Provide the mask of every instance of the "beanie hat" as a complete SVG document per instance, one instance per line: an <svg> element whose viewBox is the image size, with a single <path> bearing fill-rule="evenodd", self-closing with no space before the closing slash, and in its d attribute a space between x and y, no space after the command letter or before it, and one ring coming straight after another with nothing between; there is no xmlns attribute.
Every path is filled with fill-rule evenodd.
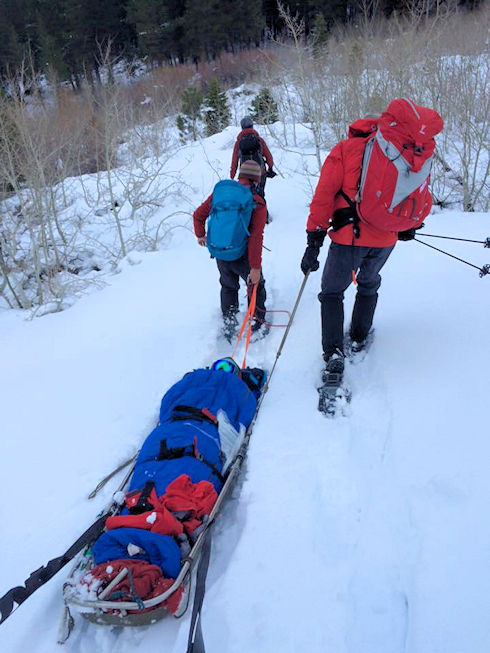
<svg viewBox="0 0 490 653"><path fill-rule="evenodd" d="M241 128L244 129L248 128L252 128L254 123L253 122L252 118L249 116L244 116L244 117L241 121Z"/></svg>
<svg viewBox="0 0 490 653"><path fill-rule="evenodd" d="M246 160L240 165L238 177L246 178L256 180L260 180L262 175L262 170L259 164L252 160Z"/></svg>

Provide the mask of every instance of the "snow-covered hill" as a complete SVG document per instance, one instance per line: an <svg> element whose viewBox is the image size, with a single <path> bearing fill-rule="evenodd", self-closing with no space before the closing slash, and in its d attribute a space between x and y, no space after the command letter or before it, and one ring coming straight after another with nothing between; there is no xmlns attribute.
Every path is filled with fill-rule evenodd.
<svg viewBox="0 0 490 653"><path fill-rule="evenodd" d="M349 370L354 393L349 416L328 421L316 411L316 387L321 371L319 292L320 272L311 275L260 413L240 481L216 525L203 614L203 631L208 653L303 653L481 653L490 650L488 617L490 572L488 393L490 301L490 276L480 279L477 271L415 242L399 243L385 268L375 323L377 337L367 360ZM91 502L85 498L101 477L135 452L156 421L160 396L187 371L231 353L218 338L219 288L216 266L188 229L178 229L161 252L129 255L105 287L82 298L66 311L30 321L22 311L1 313L2 369L0 467L3 486L0 595L26 579L30 572L65 550L109 501L116 480ZM311 194L299 154L274 151L280 176L268 181L266 193L273 222L266 227L264 265L269 309L292 309L303 278L299 264L305 245L305 224ZM184 652L190 614L179 621L172 618L140 631L120 631L79 622L64 648L75 653ZM1 649L8 653L45 653L55 651L64 571L25 602L0 628ZM235 128L182 150L197 207L219 176L227 177ZM426 232L481 240L490 235L488 214L443 211L426 220ZM266 340L251 345L247 362L271 369L284 329L277 326ZM441 241L436 244L480 266L490 261L482 245ZM345 301L349 310L354 296L351 288Z"/></svg>

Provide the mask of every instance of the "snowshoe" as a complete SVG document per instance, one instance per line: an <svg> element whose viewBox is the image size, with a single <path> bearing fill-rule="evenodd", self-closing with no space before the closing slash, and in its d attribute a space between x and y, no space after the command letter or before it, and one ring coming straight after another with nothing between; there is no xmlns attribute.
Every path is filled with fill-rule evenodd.
<svg viewBox="0 0 490 653"><path fill-rule="evenodd" d="M234 341L237 336L238 332L238 321L235 315L223 317L223 322L220 333L225 339L229 344L233 344Z"/></svg>
<svg viewBox="0 0 490 653"><path fill-rule="evenodd" d="M331 355L326 364L326 368L322 375L322 385L317 388L319 395L318 410L327 416L333 417L340 412L344 412L347 404L351 398L351 391L344 382L344 355L339 351Z"/></svg>
<svg viewBox="0 0 490 653"><path fill-rule="evenodd" d="M322 385L317 388L319 395L318 406L318 410L326 416L330 417L334 417L340 413L344 414L348 403L350 402L352 395L351 391L345 383L343 377L343 373L324 371L322 378Z"/></svg>
<svg viewBox="0 0 490 653"><path fill-rule="evenodd" d="M371 346L374 339L374 329L371 329L368 334L365 340L361 341L354 341L348 332L345 336L344 343L344 350L349 361L354 364L358 364L364 360Z"/></svg>
<svg viewBox="0 0 490 653"><path fill-rule="evenodd" d="M258 321L258 320L253 323L252 327L252 331L250 341L253 343L263 339L269 334L270 330L270 325L268 322Z"/></svg>

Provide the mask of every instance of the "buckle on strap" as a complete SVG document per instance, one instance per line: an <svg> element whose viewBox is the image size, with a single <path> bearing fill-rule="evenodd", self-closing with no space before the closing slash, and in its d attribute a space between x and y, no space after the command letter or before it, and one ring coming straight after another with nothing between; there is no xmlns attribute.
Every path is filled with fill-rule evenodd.
<svg viewBox="0 0 490 653"><path fill-rule="evenodd" d="M192 457L209 467L221 482L224 482L224 477L218 470L215 465L203 457L203 455L198 451L197 444L197 438L194 438L193 443L186 446L169 448L166 439L161 440L160 445L160 450L156 460L160 461L163 460L169 460L178 459L184 457Z"/></svg>
<svg viewBox="0 0 490 653"><path fill-rule="evenodd" d="M191 419L198 421L211 423L216 426L218 425L218 421L215 415L213 415L206 407L198 408L187 405L176 405L173 409L170 419L173 421L177 421Z"/></svg>

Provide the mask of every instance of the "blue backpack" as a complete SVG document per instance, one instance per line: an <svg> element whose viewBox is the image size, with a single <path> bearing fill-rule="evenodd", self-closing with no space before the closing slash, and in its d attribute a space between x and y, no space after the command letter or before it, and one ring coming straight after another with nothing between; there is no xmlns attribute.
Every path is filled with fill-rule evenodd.
<svg viewBox="0 0 490 653"><path fill-rule="evenodd" d="M237 260L244 254L247 248L249 233L248 229L252 213L255 206L250 188L234 180L222 180L215 185L213 192L211 210L207 225L207 246L211 257L228 261Z"/></svg>

